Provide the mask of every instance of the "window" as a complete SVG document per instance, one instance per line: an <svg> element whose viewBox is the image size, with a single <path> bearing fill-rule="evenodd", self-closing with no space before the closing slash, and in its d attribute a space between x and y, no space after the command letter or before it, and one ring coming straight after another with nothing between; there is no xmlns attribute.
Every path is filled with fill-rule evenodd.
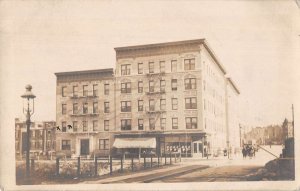
<svg viewBox="0 0 300 191"><path fill-rule="evenodd" d="M93 122L93 131L98 131L99 130L98 127L98 122L99 121L95 120Z"/></svg>
<svg viewBox="0 0 300 191"><path fill-rule="evenodd" d="M109 95L109 84L105 84L104 87L104 95Z"/></svg>
<svg viewBox="0 0 300 191"><path fill-rule="evenodd" d="M131 82L127 82L125 83L121 83L121 93L131 93Z"/></svg>
<svg viewBox="0 0 300 191"><path fill-rule="evenodd" d="M99 139L99 150L108 150L109 148L109 139Z"/></svg>
<svg viewBox="0 0 300 191"><path fill-rule="evenodd" d="M166 128L166 118L160 118L160 124L161 130L165 130Z"/></svg>
<svg viewBox="0 0 300 191"><path fill-rule="evenodd" d="M143 74L143 63L138 63L138 74Z"/></svg>
<svg viewBox="0 0 300 191"><path fill-rule="evenodd" d="M171 85L172 91L177 91L177 79L172 79L171 81Z"/></svg>
<svg viewBox="0 0 300 191"><path fill-rule="evenodd" d="M99 113L98 108L98 102L93 102L93 112L94 114Z"/></svg>
<svg viewBox="0 0 300 191"><path fill-rule="evenodd" d="M192 59L184 59L184 70L195 70L195 59L194 58Z"/></svg>
<svg viewBox="0 0 300 191"><path fill-rule="evenodd" d="M149 129L151 130L155 130L155 118L149 118Z"/></svg>
<svg viewBox="0 0 300 191"><path fill-rule="evenodd" d="M149 92L154 92L154 82L155 81L151 80L149 82Z"/></svg>
<svg viewBox="0 0 300 191"><path fill-rule="evenodd" d="M177 60L172 60L171 63L171 72L177 72Z"/></svg>
<svg viewBox="0 0 300 191"><path fill-rule="evenodd" d="M78 114L78 103L73 103L73 114Z"/></svg>
<svg viewBox="0 0 300 191"><path fill-rule="evenodd" d="M84 121L82 122L83 126L83 130L84 132L88 131L88 122L86 121Z"/></svg>
<svg viewBox="0 0 300 191"><path fill-rule="evenodd" d="M69 140L62 140L62 150L71 150L71 141Z"/></svg>
<svg viewBox="0 0 300 191"><path fill-rule="evenodd" d="M189 78L185 79L185 89L188 90L192 89L196 89L196 79L194 78Z"/></svg>
<svg viewBox="0 0 300 191"><path fill-rule="evenodd" d="M87 85L83 85L83 96L88 96L88 86Z"/></svg>
<svg viewBox="0 0 300 191"><path fill-rule="evenodd" d="M186 120L186 129L197 129L197 118L195 117L187 117Z"/></svg>
<svg viewBox="0 0 300 191"><path fill-rule="evenodd" d="M160 61L160 71L161 73L165 72L165 61Z"/></svg>
<svg viewBox="0 0 300 191"><path fill-rule="evenodd" d="M138 100L138 111L143 111L143 100Z"/></svg>
<svg viewBox="0 0 300 191"><path fill-rule="evenodd" d="M98 96L98 85L97 84L93 84L93 96Z"/></svg>
<svg viewBox="0 0 300 191"><path fill-rule="evenodd" d="M165 87L166 85L165 80L160 80L160 92L165 92Z"/></svg>
<svg viewBox="0 0 300 191"><path fill-rule="evenodd" d="M154 111L155 109L155 104L154 99L150 99L149 102L149 111Z"/></svg>
<svg viewBox="0 0 300 191"><path fill-rule="evenodd" d="M160 109L161 111L165 111L166 109L166 100L165 99L161 99L160 102Z"/></svg>
<svg viewBox="0 0 300 191"><path fill-rule="evenodd" d="M205 92L206 88L206 83L204 79L203 81L203 89Z"/></svg>
<svg viewBox="0 0 300 191"><path fill-rule="evenodd" d="M124 119L122 120L121 121L121 130L131 130L131 119Z"/></svg>
<svg viewBox="0 0 300 191"><path fill-rule="evenodd" d="M204 110L206 110L206 100L204 98Z"/></svg>
<svg viewBox="0 0 300 191"><path fill-rule="evenodd" d="M67 112L67 105L66 104L62 104L62 114L66 114Z"/></svg>
<svg viewBox="0 0 300 191"><path fill-rule="evenodd" d="M121 104L121 112L131 112L131 101L122 101Z"/></svg>
<svg viewBox="0 0 300 191"><path fill-rule="evenodd" d="M130 75L130 64L125 64L127 65L121 65L121 73L122 77L124 75Z"/></svg>
<svg viewBox="0 0 300 191"><path fill-rule="evenodd" d="M138 84L138 93L143 93L143 81L139 81Z"/></svg>
<svg viewBox="0 0 300 191"><path fill-rule="evenodd" d="M66 132L66 128L67 130L66 126L66 122L64 120L62 123L62 132ZM34 137L34 136L33 135L33 137Z"/></svg>
<svg viewBox="0 0 300 191"><path fill-rule="evenodd" d="M110 102L104 102L104 113L109 113L110 112L109 103Z"/></svg>
<svg viewBox="0 0 300 191"><path fill-rule="evenodd" d="M62 88L62 97L66 97L66 92L67 88L68 87L64 86Z"/></svg>
<svg viewBox="0 0 300 191"><path fill-rule="evenodd" d="M138 119L138 130L144 130L143 121L143 119Z"/></svg>
<svg viewBox="0 0 300 191"><path fill-rule="evenodd" d="M104 120L104 131L109 131L109 120Z"/></svg>
<svg viewBox="0 0 300 191"><path fill-rule="evenodd" d="M73 86L73 97L78 97L78 86Z"/></svg>
<svg viewBox="0 0 300 191"><path fill-rule="evenodd" d="M172 129L178 129L178 118L172 118Z"/></svg>
<svg viewBox="0 0 300 191"><path fill-rule="evenodd" d="M178 108L178 102L177 98L172 98L172 110L177 110Z"/></svg>
<svg viewBox="0 0 300 191"><path fill-rule="evenodd" d="M154 62L149 62L149 73L154 73Z"/></svg>
<svg viewBox="0 0 300 191"><path fill-rule="evenodd" d="M191 97L193 98L185 98L185 109L197 109L197 104L196 97Z"/></svg>
<svg viewBox="0 0 300 191"><path fill-rule="evenodd" d="M73 132L77 132L78 128L78 122L77 121L73 121Z"/></svg>
<svg viewBox="0 0 300 191"><path fill-rule="evenodd" d="M88 103L83 103L83 114L87 114L88 112Z"/></svg>

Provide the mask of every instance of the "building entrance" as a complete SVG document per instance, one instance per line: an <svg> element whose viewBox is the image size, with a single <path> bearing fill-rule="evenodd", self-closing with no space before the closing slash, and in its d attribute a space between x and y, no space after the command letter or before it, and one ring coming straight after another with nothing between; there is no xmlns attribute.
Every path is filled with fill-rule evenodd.
<svg viewBox="0 0 300 191"><path fill-rule="evenodd" d="M202 141L197 141L193 142L193 157L203 157L203 145Z"/></svg>
<svg viewBox="0 0 300 191"><path fill-rule="evenodd" d="M80 150L80 155L89 155L89 139L81 139L80 142L80 147L81 145Z"/></svg>

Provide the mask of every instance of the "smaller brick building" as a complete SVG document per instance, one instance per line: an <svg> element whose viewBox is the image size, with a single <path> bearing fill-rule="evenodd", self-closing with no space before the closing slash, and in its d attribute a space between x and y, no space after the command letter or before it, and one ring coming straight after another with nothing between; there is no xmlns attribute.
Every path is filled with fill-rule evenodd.
<svg viewBox="0 0 300 191"><path fill-rule="evenodd" d="M50 159L52 154L55 150L55 134L56 122L54 121L45 121L41 122L33 122L31 123L30 132L30 152L32 157L34 156L39 158ZM18 118L16 118L15 121L15 147L16 159L25 159L27 145L26 141L27 139L27 135L26 122L22 121Z"/></svg>

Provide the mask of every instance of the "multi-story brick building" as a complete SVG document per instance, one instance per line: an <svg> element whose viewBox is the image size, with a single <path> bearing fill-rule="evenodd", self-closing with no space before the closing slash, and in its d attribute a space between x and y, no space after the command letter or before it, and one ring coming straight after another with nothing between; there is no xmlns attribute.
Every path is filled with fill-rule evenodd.
<svg viewBox="0 0 300 191"><path fill-rule="evenodd" d="M227 110L226 97L227 81L225 70L209 47L204 39L155 44L115 48L116 54L116 68L113 76L113 69L92 71L57 73L57 122L65 129L57 132L57 150L62 150L67 145L67 149L78 155L90 154L94 151L104 147L113 152L117 151L126 152L140 153L151 149L158 154L169 152L181 152L183 156L204 156L204 152L213 154L226 148L227 133L226 114ZM94 83L102 90L105 83L109 84L111 93L108 97L103 93L96 97L89 98L85 96L73 98L69 96L76 86L81 86L83 95L85 88L92 90ZM75 121L89 121L88 125L94 120L103 125L103 130L95 131L91 128L84 132L74 133L74 126L70 131L66 126ZM105 110L96 115L85 114L73 115L74 104L82 105L82 110L92 106L92 102L99 102L96 104ZM84 152L82 148L87 146L81 140L89 140L89 150ZM109 104L110 112L106 115L105 108Z"/></svg>
<svg viewBox="0 0 300 191"><path fill-rule="evenodd" d="M57 97L56 114L56 120L57 124L60 128L56 132L56 145L57 155L61 152L68 156L75 155L90 155L93 153L108 155L110 149L112 144L111 139L111 131L113 131L115 126L114 121L115 116L114 105L114 86L113 69L104 69L102 70L95 70L75 72L68 72L56 73L57 81L57 88L56 93Z"/></svg>
<svg viewBox="0 0 300 191"><path fill-rule="evenodd" d="M49 159L51 155L52 154L50 153L55 151L55 128L56 122L54 121L44 121L42 122L33 122L31 123L30 132L30 148L31 156L35 156L34 155L39 157L44 156L48 156ZM16 118L15 121L15 142L16 158L19 159L23 159L25 156L27 145L27 133L26 122Z"/></svg>

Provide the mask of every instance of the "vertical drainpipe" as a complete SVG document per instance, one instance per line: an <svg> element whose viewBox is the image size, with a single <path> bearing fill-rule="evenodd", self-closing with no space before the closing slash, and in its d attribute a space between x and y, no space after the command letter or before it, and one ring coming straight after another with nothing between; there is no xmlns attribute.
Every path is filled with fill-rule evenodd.
<svg viewBox="0 0 300 191"><path fill-rule="evenodd" d="M115 73L116 75L116 70L115 68L113 76L114 86L114 93L113 91L114 97L114 125L115 123L114 127L115 125L114 130L115 132L116 130L116 78ZM111 141L112 135L111 133L110 138L109 140ZM111 150L112 146L111 146L110 147L110 152L111 154ZM110 142L110 146L111 144Z"/></svg>
<svg viewBox="0 0 300 191"><path fill-rule="evenodd" d="M228 102L228 80L226 77L225 90L225 105L226 111L225 109L226 115L226 139L227 151L227 155L229 159L229 148L230 150L229 143L230 143L229 138L229 121L228 117L229 117L228 111L229 113Z"/></svg>

